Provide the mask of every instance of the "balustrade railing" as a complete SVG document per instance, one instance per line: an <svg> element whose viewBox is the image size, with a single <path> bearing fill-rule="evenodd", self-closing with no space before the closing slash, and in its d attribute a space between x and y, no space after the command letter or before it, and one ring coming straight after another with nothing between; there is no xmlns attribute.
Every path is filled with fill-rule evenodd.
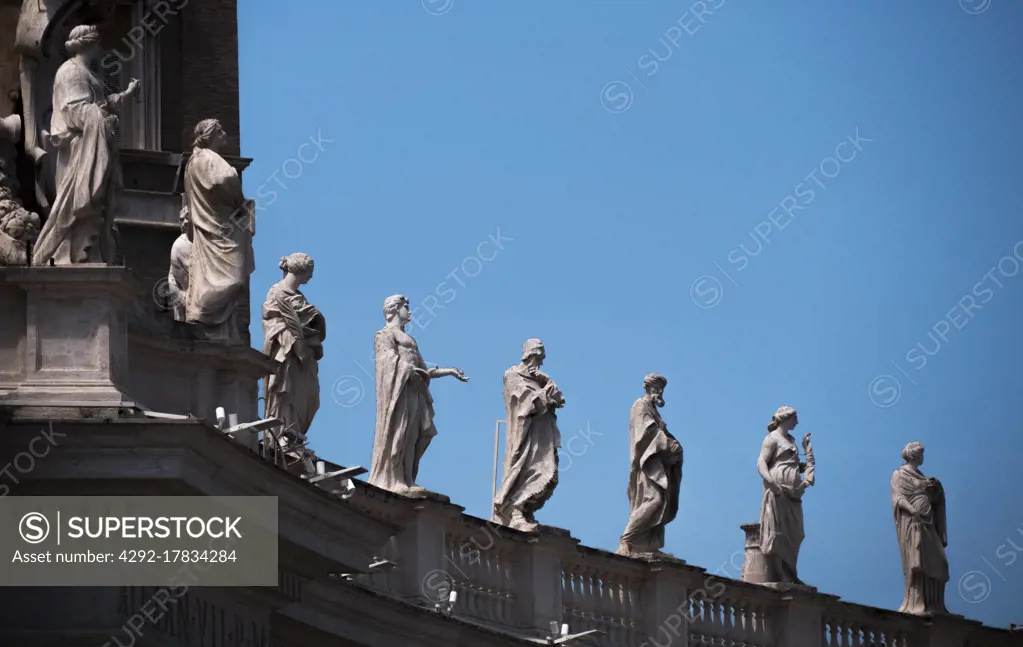
<svg viewBox="0 0 1023 647"><path fill-rule="evenodd" d="M460 508L442 500L422 500L412 503L397 496L372 493L355 502L366 510L404 529L381 549L381 557L395 562L394 570L359 577L360 582L396 599L449 611L452 615L521 635L545 636L551 622L568 623L572 634L596 629L602 633L577 643L582 647L652 647L669 645L695 647L1023 647L1023 635L992 628L953 615L930 619L840 601L832 596L808 592L788 593L777 589L709 574L702 569L669 559L652 561L629 558L579 545L566 532L546 530L539 534L520 533L462 513ZM457 595L451 602L450 589Z"/></svg>
<svg viewBox="0 0 1023 647"><path fill-rule="evenodd" d="M712 587L715 591L699 590L688 599L689 647L775 647L777 634L773 612L778 603L774 592L760 591L734 581L716 579Z"/></svg>
<svg viewBox="0 0 1023 647"><path fill-rule="evenodd" d="M834 601L827 605L822 616L822 646L827 647L922 647L923 637L921 620L903 614L839 601Z"/></svg>
<svg viewBox="0 0 1023 647"><path fill-rule="evenodd" d="M515 589L517 570L524 566L521 546L502 537L493 525L481 524L474 527L455 520L445 531L444 546L445 569L450 576L457 598L453 609L454 613L495 625L512 626L516 625L515 608L517 600Z"/></svg>
<svg viewBox="0 0 1023 647"><path fill-rule="evenodd" d="M599 630L604 633L592 639L590 643L604 647L637 647L648 637L644 624L642 588L649 572L644 563L586 549L562 558L562 609L564 621L569 624L573 633L589 630Z"/></svg>

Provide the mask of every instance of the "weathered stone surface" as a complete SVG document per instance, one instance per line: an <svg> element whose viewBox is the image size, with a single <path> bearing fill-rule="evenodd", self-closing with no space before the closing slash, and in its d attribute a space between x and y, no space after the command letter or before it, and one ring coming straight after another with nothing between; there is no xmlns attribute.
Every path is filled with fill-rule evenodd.
<svg viewBox="0 0 1023 647"><path fill-rule="evenodd" d="M423 496L425 490L416 484L420 461L437 431L433 422L433 400L429 390L430 380L450 375L466 383L469 379L457 368L428 367L419 352L417 342L403 330L411 319L408 300L403 295L393 295L384 301L383 312L388 324L375 334L376 398L376 425L369 482L386 490L409 496Z"/></svg>
<svg viewBox="0 0 1023 647"><path fill-rule="evenodd" d="M621 537L618 553L624 555L659 554L664 546L665 527L677 516L682 473L683 453L681 445L669 432L657 409L665 405L663 394L667 381L662 375L650 374L644 380L645 394L635 402L630 412L630 475L627 493L630 501L630 519Z"/></svg>
<svg viewBox="0 0 1023 647"><path fill-rule="evenodd" d="M326 322L321 312L309 302L298 288L313 277L314 261L308 254L294 253L280 260L279 267L285 274L284 278L269 289L262 311L264 338L263 353L278 363L274 371L267 376L264 382L265 404L265 417L282 420L285 436L297 445L303 443L320 404L318 364L324 353L323 345L326 335Z"/></svg>
<svg viewBox="0 0 1023 647"><path fill-rule="evenodd" d="M905 588L901 612L922 615L947 613L944 600L946 585L949 579L949 568L946 554L947 532L944 490L939 480L926 476L918 469L924 463L924 445L918 442L911 442L901 451L905 464L895 471L891 479L891 491L893 514L902 563Z"/></svg>
<svg viewBox="0 0 1023 647"><path fill-rule="evenodd" d="M114 263L116 252L116 232L114 222L123 188L116 131L120 106L138 90L139 82L133 79L124 92L108 94L105 85L89 68L100 56L100 34L94 26L80 25L71 31L66 47L72 58L64 62L57 72L53 88L53 110L48 141L56 155L56 195L33 251L33 264Z"/></svg>
<svg viewBox="0 0 1023 647"><path fill-rule="evenodd" d="M558 482L558 450L562 444L555 411L565 405L565 398L553 380L539 369L545 358L545 349L540 339L528 339L523 346L521 363L508 369L504 375L504 396L508 423L502 484L494 502L494 521L523 531L534 531L539 527L533 515L552 497Z"/></svg>
<svg viewBox="0 0 1023 647"><path fill-rule="evenodd" d="M114 407L133 406L133 401L125 392L128 374L126 305L135 287L124 269L99 265L80 264L63 267L9 267L0 269L0 279L5 285L0 311L1 327L12 336L0 357L4 362L0 369L10 390L0 403L9 406L28 406L33 405Z"/></svg>
<svg viewBox="0 0 1023 647"><path fill-rule="evenodd" d="M769 569L768 582L803 584L797 575L797 563L799 550L804 537L802 497L807 487L813 485L814 460L809 433L803 438L803 445L807 460L800 463L798 449L790 433L798 424L797 411L789 406L782 406L777 410L768 426L768 434L763 442L757 468L764 482L760 523L760 547ZM803 478L804 471L808 478Z"/></svg>
<svg viewBox="0 0 1023 647"><path fill-rule="evenodd" d="M198 325L211 341L229 344L243 344L244 340L239 333L237 318L239 302L246 297L249 278L255 267L252 246L255 222L254 203L244 197L239 174L219 153L226 141L226 135L217 119L207 119L196 124L194 147L185 169L184 180L191 230L192 250L189 268L189 286L185 302L186 321Z"/></svg>

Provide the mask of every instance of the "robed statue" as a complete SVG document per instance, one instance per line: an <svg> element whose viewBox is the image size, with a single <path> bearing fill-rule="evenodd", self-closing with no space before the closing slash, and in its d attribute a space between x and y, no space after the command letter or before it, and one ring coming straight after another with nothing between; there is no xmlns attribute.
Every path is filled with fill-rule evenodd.
<svg viewBox="0 0 1023 647"><path fill-rule="evenodd" d="M319 310L308 301L299 288L313 277L314 260L305 253L294 253L281 259L279 266L284 273L283 279L270 288L262 308L264 339L263 353L279 363L275 371L266 377L264 384L266 418L276 418L282 421L284 436L289 439L289 444L304 444L306 434L320 405L319 394L318 362L323 356L323 342L326 336L325 318Z"/></svg>
<svg viewBox="0 0 1023 647"><path fill-rule="evenodd" d="M187 323L198 325L209 339L228 344L242 343L236 314L254 268L252 237L254 230L254 211L252 201L245 199L239 174L219 153L226 141L226 134L217 119L206 119L195 126L193 150L186 166L184 183L189 213L192 247L185 311Z"/></svg>
<svg viewBox="0 0 1023 647"><path fill-rule="evenodd" d="M49 142L56 151L56 195L33 251L32 264L114 263L116 254L116 233L115 222L122 186L117 137L118 115L121 105L137 91L140 83L133 78L124 92L108 94L105 85L88 67L100 56L100 34L95 26L81 25L72 29L65 46L71 57L60 66L54 80Z"/></svg>
<svg viewBox="0 0 1023 647"><path fill-rule="evenodd" d="M630 505L630 519L621 537L617 554L628 555L660 554L665 542L665 527L677 516L682 472L683 452L679 443L668 430L658 410L665 405L663 394L667 380L659 374L650 374L643 380L645 394L635 402L630 411L630 475L627 493Z"/></svg>
<svg viewBox="0 0 1023 647"><path fill-rule="evenodd" d="M895 471L891 479L892 506L904 577L905 590L900 612L921 615L947 613L944 600L946 584L950 578L946 554L947 540L945 497L942 485L937 479L925 476L919 469L924 460L924 446L918 442L911 442L901 451L905 464Z"/></svg>
<svg viewBox="0 0 1023 647"><path fill-rule="evenodd" d="M171 246L170 259L167 282L169 301L168 305L175 320L181 322L186 322L185 302L188 289L192 250L191 227L187 206L181 209L179 213L179 225L181 233Z"/></svg>
<svg viewBox="0 0 1023 647"><path fill-rule="evenodd" d="M433 400L429 388L432 379L451 375L465 383L469 379L457 368L428 367L420 354L417 343L404 329L411 318L408 299L401 295L393 295L385 300L383 310L387 324L375 334L376 402L376 424L369 484L403 495L418 497L425 494L426 490L416 484L421 459L437 431L434 424Z"/></svg>
<svg viewBox="0 0 1023 647"><path fill-rule="evenodd" d="M803 519L802 498L806 488L814 484L815 462L809 434L804 435L802 443L806 459L805 463L799 460L799 452L791 432L798 424L797 410L789 406L782 406L777 410L768 426L768 433L763 442L757 468L764 484L760 520L760 549L768 563L768 582L802 584L797 575L797 563L800 546L805 536Z"/></svg>
<svg viewBox="0 0 1023 647"><path fill-rule="evenodd" d="M502 484L494 502L494 521L522 531L533 531L538 525L533 516L551 497L558 483L558 450L561 445L561 437L557 425L556 410L565 406L565 398L552 379L540 370L545 358L545 348L539 339L528 339L523 346L521 363L507 370L504 375L504 397L506 408L507 431Z"/></svg>

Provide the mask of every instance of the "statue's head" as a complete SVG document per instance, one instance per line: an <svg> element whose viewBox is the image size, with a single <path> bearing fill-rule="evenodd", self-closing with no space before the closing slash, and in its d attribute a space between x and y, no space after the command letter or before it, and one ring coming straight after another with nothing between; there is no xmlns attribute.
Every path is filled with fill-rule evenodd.
<svg viewBox="0 0 1023 647"><path fill-rule="evenodd" d="M279 267L286 275L291 274L297 277L299 284L303 284L309 281L313 277L314 262L311 256L300 252L296 252L284 257L280 259Z"/></svg>
<svg viewBox="0 0 1023 647"><path fill-rule="evenodd" d="M411 319L408 299L402 295L393 295L384 300L383 311L386 320L389 322L397 317L402 325L407 324Z"/></svg>
<svg viewBox="0 0 1023 647"><path fill-rule="evenodd" d="M901 453L902 458L910 465L917 466L922 465L924 461L924 446L922 443L914 441L907 444L904 448Z"/></svg>
<svg viewBox="0 0 1023 647"><path fill-rule="evenodd" d="M786 431L790 431L796 427L798 423L797 411L792 406L784 405L778 408L767 428L769 432L780 428Z"/></svg>
<svg viewBox="0 0 1023 647"><path fill-rule="evenodd" d="M205 119L196 124L194 131L193 146L197 148L207 148L216 152L221 150L226 141L226 134L218 119Z"/></svg>
<svg viewBox="0 0 1023 647"><path fill-rule="evenodd" d="M523 344L522 353L522 362L528 366L534 368L538 368L542 365L545 358L545 348L540 339L533 338L528 340Z"/></svg>
<svg viewBox="0 0 1023 647"><path fill-rule="evenodd" d="M665 405L663 393L667 383L666 378L661 375L653 372L645 377L643 383L646 393L651 396L658 407L662 407Z"/></svg>
<svg viewBox="0 0 1023 647"><path fill-rule="evenodd" d="M188 229L190 214L188 206L186 204L179 212L179 227L182 234L186 234Z"/></svg>
<svg viewBox="0 0 1023 647"><path fill-rule="evenodd" d="M70 56L81 56L90 62L98 59L101 52L100 47L100 34L98 28L93 25L80 25L73 28L65 44L66 49Z"/></svg>

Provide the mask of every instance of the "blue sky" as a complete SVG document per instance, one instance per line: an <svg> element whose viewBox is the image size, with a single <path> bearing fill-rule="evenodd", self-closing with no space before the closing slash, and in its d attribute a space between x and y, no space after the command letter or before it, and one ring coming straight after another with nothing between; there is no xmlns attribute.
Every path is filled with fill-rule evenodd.
<svg viewBox="0 0 1023 647"><path fill-rule="evenodd" d="M896 609L902 600L902 577L890 506L889 479L905 443L918 439L928 446L924 472L942 479L948 498L951 611L995 625L1023 620L1023 529L1020 420L1023 301L1023 193L1019 177L1022 5L1006 0L883 2L582 2L293 0L287 4L247 0L239 6L242 153L255 160L245 174L246 192L260 203L253 296L253 343L260 341L259 307L283 254L304 250L316 259L315 277L304 292L329 320L325 359L320 363L322 405L310 435L314 449L339 463L369 465L374 423L372 348L385 296L402 292L418 307L412 329L427 362L463 368L472 382L435 381L438 436L424 459L419 482L480 516L489 517L494 420L503 417L501 377L530 336L547 344L547 369L567 396L559 421L564 440L560 486L537 520L565 528L588 545L614 551L627 519L628 413L649 371L667 376L665 419L685 451L680 514L667 531L667 551L713 572L737 577L744 537L738 525L758 520L761 487L755 463L770 415L783 403L800 410L799 434L813 432L818 484L805 498L806 535L799 566L804 581L851 601Z"/></svg>

